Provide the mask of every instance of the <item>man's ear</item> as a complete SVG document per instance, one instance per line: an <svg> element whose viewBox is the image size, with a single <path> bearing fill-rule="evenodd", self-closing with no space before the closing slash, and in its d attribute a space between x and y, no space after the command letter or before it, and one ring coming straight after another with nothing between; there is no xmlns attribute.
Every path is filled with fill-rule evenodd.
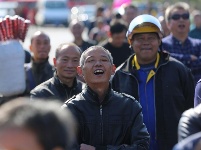
<svg viewBox="0 0 201 150"><path fill-rule="evenodd" d="M77 68L77 72L79 76L82 76L82 70L81 66L78 66Z"/></svg>
<svg viewBox="0 0 201 150"><path fill-rule="evenodd" d="M111 37L112 36L110 31L107 32L108 37Z"/></svg>
<svg viewBox="0 0 201 150"><path fill-rule="evenodd" d="M53 62L55 68L56 66L56 58L53 58Z"/></svg>
<svg viewBox="0 0 201 150"><path fill-rule="evenodd" d="M29 48L32 53L32 45L30 45Z"/></svg>
<svg viewBox="0 0 201 150"><path fill-rule="evenodd" d="M112 70L112 75L114 75L116 68L116 67L113 63Z"/></svg>

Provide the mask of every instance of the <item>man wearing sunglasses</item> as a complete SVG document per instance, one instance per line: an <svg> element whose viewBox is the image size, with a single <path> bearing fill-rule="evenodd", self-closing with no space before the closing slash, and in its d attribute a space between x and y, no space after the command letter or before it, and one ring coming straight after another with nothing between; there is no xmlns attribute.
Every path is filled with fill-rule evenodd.
<svg viewBox="0 0 201 150"><path fill-rule="evenodd" d="M167 24L168 27L171 33L170 35L164 38L163 39L163 49L170 52L171 56L179 60L184 64L191 69L194 76L194 82L197 83L197 82L201 77L201 41L197 39L193 39L188 36L189 32L190 22L189 18L190 14L189 13L189 9L190 9L188 4L184 2L178 2L166 8L165 17Z"/></svg>

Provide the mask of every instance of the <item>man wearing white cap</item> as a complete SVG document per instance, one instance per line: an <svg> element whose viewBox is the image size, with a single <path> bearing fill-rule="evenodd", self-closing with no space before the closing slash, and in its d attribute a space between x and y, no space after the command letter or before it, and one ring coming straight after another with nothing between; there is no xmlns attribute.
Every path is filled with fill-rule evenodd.
<svg viewBox="0 0 201 150"><path fill-rule="evenodd" d="M170 150L177 142L177 126L182 112L194 106L193 105L194 87L192 74L189 69L182 64L182 63L171 57L161 49L162 29L159 20L153 16L144 14L145 15L140 15L133 19L129 26L127 33L128 42L134 51L134 54L132 55L121 65L117 69L112 80L112 86L114 90L132 95L138 100L142 106L142 110L144 122L150 134L150 150Z"/></svg>

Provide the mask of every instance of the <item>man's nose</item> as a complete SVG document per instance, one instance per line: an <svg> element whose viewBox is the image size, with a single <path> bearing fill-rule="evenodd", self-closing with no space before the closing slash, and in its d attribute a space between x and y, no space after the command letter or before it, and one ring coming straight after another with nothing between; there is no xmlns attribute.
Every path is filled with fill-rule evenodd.
<svg viewBox="0 0 201 150"><path fill-rule="evenodd" d="M38 46L43 47L44 47L44 48L48 46L46 43L42 43Z"/></svg>
<svg viewBox="0 0 201 150"><path fill-rule="evenodd" d="M72 67L73 66L73 62L72 61L68 61L66 65L69 67Z"/></svg>
<svg viewBox="0 0 201 150"><path fill-rule="evenodd" d="M102 65L102 64L101 60L97 60L96 62L95 60L95 65L99 65L98 66Z"/></svg>

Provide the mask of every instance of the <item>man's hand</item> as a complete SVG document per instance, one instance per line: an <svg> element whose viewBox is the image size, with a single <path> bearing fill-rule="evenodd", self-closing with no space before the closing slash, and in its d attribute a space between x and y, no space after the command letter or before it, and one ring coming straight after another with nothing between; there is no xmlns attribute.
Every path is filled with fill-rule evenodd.
<svg viewBox="0 0 201 150"><path fill-rule="evenodd" d="M194 55L190 55L191 59L191 61L194 61L198 59L198 57Z"/></svg>
<svg viewBox="0 0 201 150"><path fill-rule="evenodd" d="M80 150L95 150L95 147L94 147L90 145L84 144L82 143L80 146Z"/></svg>

